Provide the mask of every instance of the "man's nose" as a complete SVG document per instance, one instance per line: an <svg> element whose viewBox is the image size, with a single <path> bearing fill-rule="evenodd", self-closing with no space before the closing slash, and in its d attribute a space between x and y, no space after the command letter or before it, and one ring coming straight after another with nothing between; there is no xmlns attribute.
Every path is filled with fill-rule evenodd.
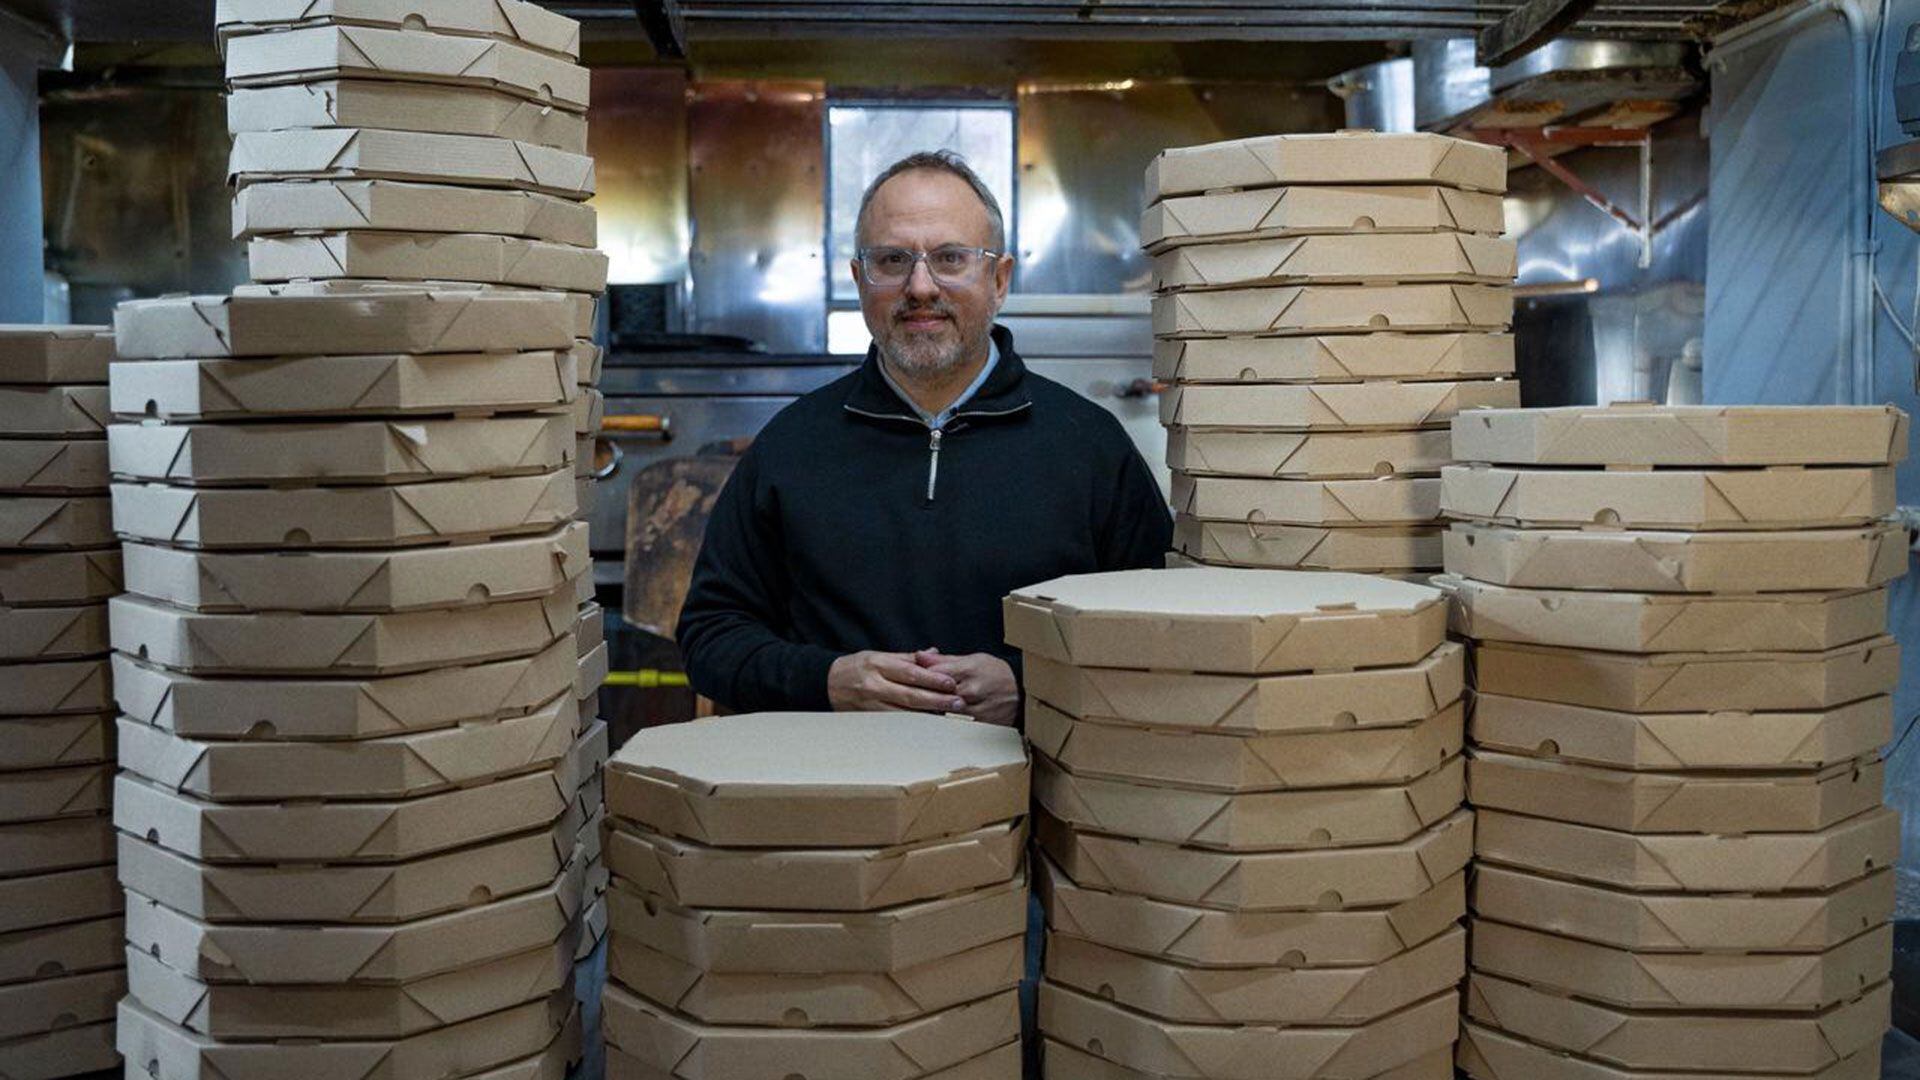
<svg viewBox="0 0 1920 1080"><path fill-rule="evenodd" d="M903 289L907 295L916 299L929 300L937 298L941 292L940 287L933 277L927 260L922 259L915 262Z"/></svg>

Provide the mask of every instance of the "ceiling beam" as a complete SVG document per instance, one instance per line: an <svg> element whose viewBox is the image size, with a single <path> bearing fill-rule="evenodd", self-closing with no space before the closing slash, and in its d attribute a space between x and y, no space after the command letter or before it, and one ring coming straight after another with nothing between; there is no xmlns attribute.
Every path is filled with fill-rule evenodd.
<svg viewBox="0 0 1920 1080"><path fill-rule="evenodd" d="M1520 7L1507 13L1497 22L1481 31L1477 38L1476 63L1486 68L1503 66L1547 43L1569 28L1598 5L1598 0L1529 0Z"/></svg>
<svg viewBox="0 0 1920 1080"><path fill-rule="evenodd" d="M687 56L687 40L684 20L678 0L633 0L633 9L647 38L659 56L666 59L684 60Z"/></svg>

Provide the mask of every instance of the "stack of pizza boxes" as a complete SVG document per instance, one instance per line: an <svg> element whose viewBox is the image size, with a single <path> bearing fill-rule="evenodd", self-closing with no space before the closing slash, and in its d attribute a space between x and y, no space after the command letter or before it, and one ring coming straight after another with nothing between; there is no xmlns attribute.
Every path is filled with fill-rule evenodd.
<svg viewBox="0 0 1920 1080"><path fill-rule="evenodd" d="M1161 400L1176 514L1176 563L1417 574L1440 566L1439 469L1450 461L1446 425L1463 408L1519 404L1511 334L1516 245L1501 238L1507 162L1498 148L1436 135L1345 133L1257 138L1165 151L1149 166L1142 242L1154 258L1155 377L1166 385Z"/></svg>
<svg viewBox="0 0 1920 1080"><path fill-rule="evenodd" d="M1880 1040L1888 1023L1898 817L1882 804L1881 747L1889 740L1900 651L1886 632L1888 584L1907 567L1907 533L1894 523L1894 465L1906 455L1907 417L1891 407L1618 407L1471 412L1454 423L1455 465L1444 472L1447 577L1459 632L1474 641L1476 681L1469 792L1480 822L1472 900L1472 969L1459 1064L1477 1080L1554 1080L1659 1075L1878 1077Z"/></svg>
<svg viewBox="0 0 1920 1080"><path fill-rule="evenodd" d="M114 1067L113 1016L125 988L120 895L116 882L110 807L113 772L113 700L109 673L106 602L120 587L120 558L111 523L106 446L107 370L113 354L112 336L104 327L0 325L0 1074L52 1078Z"/></svg>
<svg viewBox="0 0 1920 1080"><path fill-rule="evenodd" d="M1464 808L1463 714L1464 648L1446 641L1446 601L1436 589L1377 576L1203 567L1067 577L1014 592L1004 606L1009 643L1024 650L1027 732L1034 750L1036 885L1049 927L1038 1015L1048 1080L1117 1080L1173 1077L1210 1080L1450 1080L1467 946L1462 926L1473 817Z"/></svg>
<svg viewBox="0 0 1920 1080"><path fill-rule="evenodd" d="M1021 1072L1018 985L1022 976L1028 892L1026 858L1029 764L1019 732L958 717L906 713L742 714L643 730L608 763L606 857L613 876L603 1021L609 1080L729 1080L804 1076L810 1080L1008 1080Z"/></svg>
<svg viewBox="0 0 1920 1080"><path fill-rule="evenodd" d="M557 1078L580 1056L573 964L597 934L587 893L597 872L599 775L607 744L591 703L603 666L577 476L580 440L598 420L588 336L605 265L595 242L577 24L519 0L222 0L217 13L229 82L236 234L247 241L254 282L229 295L128 302L117 313L109 443L116 529L127 543L126 593L109 610L122 716L116 813L127 914L130 999L121 1007L120 1049L158 1078L263 1075Z"/></svg>

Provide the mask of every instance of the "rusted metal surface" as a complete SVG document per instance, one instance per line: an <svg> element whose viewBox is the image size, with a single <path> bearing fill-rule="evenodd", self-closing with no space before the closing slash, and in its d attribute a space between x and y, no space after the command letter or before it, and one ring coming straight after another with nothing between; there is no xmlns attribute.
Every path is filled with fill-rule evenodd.
<svg viewBox="0 0 1920 1080"><path fill-rule="evenodd" d="M712 508L738 461L738 456L713 454L670 458L653 464L635 475L628 489L628 522L626 552L626 583L623 614L629 623L652 634L672 638Z"/></svg>

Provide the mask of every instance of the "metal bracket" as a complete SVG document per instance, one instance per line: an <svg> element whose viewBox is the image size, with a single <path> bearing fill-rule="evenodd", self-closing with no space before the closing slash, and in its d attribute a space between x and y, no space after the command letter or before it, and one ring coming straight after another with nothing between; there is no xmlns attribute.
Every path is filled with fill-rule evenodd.
<svg viewBox="0 0 1920 1080"><path fill-rule="evenodd" d="M1657 221L1653 219L1652 131L1646 129L1549 127L1518 129L1486 128L1468 129L1457 133L1477 141L1513 149L1636 235L1641 245L1638 267L1645 270L1652 265L1653 243L1657 234L1694 203L1681 207ZM1634 211L1623 208L1553 156L1548 150L1601 146L1639 149L1638 206Z"/></svg>
<svg viewBox="0 0 1920 1080"><path fill-rule="evenodd" d="M1523 4L1480 32L1476 43L1476 61L1479 66L1491 68L1504 66L1546 44L1569 28L1598 5L1598 0L1527 0Z"/></svg>

